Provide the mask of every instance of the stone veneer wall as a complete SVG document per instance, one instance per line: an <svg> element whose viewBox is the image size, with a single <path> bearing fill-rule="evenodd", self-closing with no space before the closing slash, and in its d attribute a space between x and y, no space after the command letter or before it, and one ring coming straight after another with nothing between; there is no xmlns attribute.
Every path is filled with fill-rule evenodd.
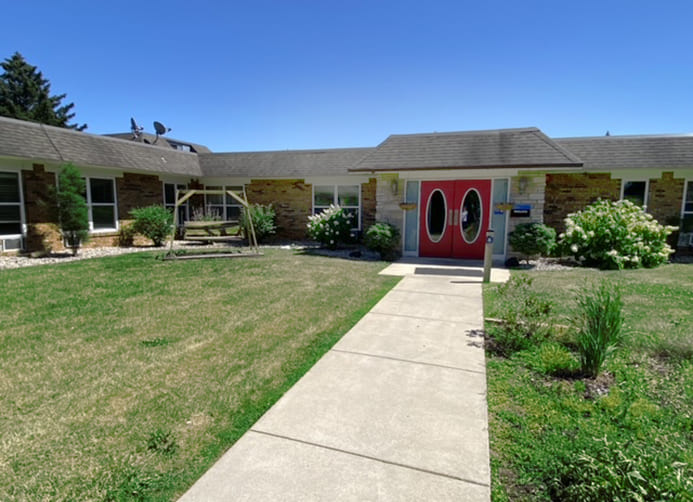
<svg viewBox="0 0 693 502"><path fill-rule="evenodd" d="M401 180L397 174L379 174L376 181L376 220L380 222L387 222L397 227L403 236L404 233L403 216L403 211L399 205L403 200L404 180ZM392 189L392 182L396 182L398 187L397 194L393 196Z"/></svg>
<svg viewBox="0 0 693 502"><path fill-rule="evenodd" d="M276 213L277 237L292 239L305 239L308 219L312 211L312 186L299 179L292 179L288 180L251 180L250 184L245 187L249 203L268 205L273 203Z"/></svg>
<svg viewBox="0 0 693 502"><path fill-rule="evenodd" d="M529 217L511 217L508 211L508 233L512 232L517 225L522 223L539 222L543 222L545 205L545 183L546 179L544 174L530 173L511 178L510 183L510 203L517 205L527 205L531 206Z"/></svg>
<svg viewBox="0 0 693 502"><path fill-rule="evenodd" d="M557 234L565 230L563 220L568 214L582 209L599 198L615 200L619 199L621 182L619 179L612 179L609 173L560 173L558 174L546 174L546 189L544 213L544 223L556 229Z"/></svg>
<svg viewBox="0 0 693 502"><path fill-rule="evenodd" d="M362 231L363 233L372 225L376 222L377 200L376 201L377 182L376 178L370 178L368 183L362 183L361 188Z"/></svg>

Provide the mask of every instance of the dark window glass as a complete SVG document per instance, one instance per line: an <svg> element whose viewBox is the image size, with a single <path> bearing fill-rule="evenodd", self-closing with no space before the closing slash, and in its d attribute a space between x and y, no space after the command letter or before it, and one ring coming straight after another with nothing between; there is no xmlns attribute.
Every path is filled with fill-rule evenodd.
<svg viewBox="0 0 693 502"><path fill-rule="evenodd" d="M92 215L93 227L96 231L96 229L108 229L115 228L115 214L113 206L92 206Z"/></svg>
<svg viewBox="0 0 693 502"><path fill-rule="evenodd" d="M431 241L435 242L439 242L442 238L445 229L447 209L444 194L439 190L434 190L430 196L427 211L427 227L429 235Z"/></svg>
<svg viewBox="0 0 693 502"><path fill-rule="evenodd" d="M624 183L623 195L623 199L629 201L638 206L642 207L645 205L646 193L646 189L647 183L644 181L629 181Z"/></svg>
<svg viewBox="0 0 693 502"><path fill-rule="evenodd" d="M91 202L94 203L115 203L115 197L112 180L106 179L90 178Z"/></svg>
<svg viewBox="0 0 693 502"><path fill-rule="evenodd" d="M20 202L18 174L14 173L6 173L0 172L0 203L10 203L14 202L18 203Z"/></svg>

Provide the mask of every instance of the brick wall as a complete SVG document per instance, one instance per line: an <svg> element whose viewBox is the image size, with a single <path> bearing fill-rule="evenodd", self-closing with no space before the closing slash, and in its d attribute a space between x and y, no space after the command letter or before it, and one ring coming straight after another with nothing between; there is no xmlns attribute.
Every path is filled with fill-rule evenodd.
<svg viewBox="0 0 693 502"><path fill-rule="evenodd" d="M33 164L31 171L27 170L22 170L23 199L24 198L27 228L26 245L27 251L34 252L47 252L51 250L59 250L63 249L52 192L56 187L56 174L45 171L45 167L40 164Z"/></svg>
<svg viewBox="0 0 693 502"><path fill-rule="evenodd" d="M272 204L276 212L277 237L292 239L306 239L306 226L312 210L312 185L306 184L303 180L293 179L291 180L251 180L250 184L246 186L246 192L249 202L264 205Z"/></svg>
<svg viewBox="0 0 693 502"><path fill-rule="evenodd" d="M368 183L362 183L361 188L362 222L362 231L365 232L369 227L375 223L376 219L376 196L377 182L376 178L370 178Z"/></svg>
<svg viewBox="0 0 693 502"><path fill-rule="evenodd" d="M131 219L130 212L133 209L152 205L156 204L163 205L163 185L161 180L155 175L149 175L128 173L124 173L123 177L116 178L116 185L118 212L118 220L127 220Z"/></svg>
<svg viewBox="0 0 693 502"><path fill-rule="evenodd" d="M663 172L661 179L651 179L649 184L648 205L647 203L648 212L654 216L661 224L669 224L670 219L679 219L681 214L681 207L685 180L681 178L674 178L673 172Z"/></svg>
<svg viewBox="0 0 693 502"><path fill-rule="evenodd" d="M559 174L546 174L546 183L544 209L544 223L556 229L560 234L564 229L563 220L568 214L582 209L599 198L615 200L619 199L621 182L619 179L611 179L610 173L559 173Z"/></svg>

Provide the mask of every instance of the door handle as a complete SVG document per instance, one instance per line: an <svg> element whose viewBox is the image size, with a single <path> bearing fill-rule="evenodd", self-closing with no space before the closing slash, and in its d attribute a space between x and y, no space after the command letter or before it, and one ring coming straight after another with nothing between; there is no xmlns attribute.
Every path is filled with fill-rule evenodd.
<svg viewBox="0 0 693 502"><path fill-rule="evenodd" d="M457 209L454 210L453 221L453 226L457 226L458 224L458 222L459 210Z"/></svg>
<svg viewBox="0 0 693 502"><path fill-rule="evenodd" d="M448 224L448 226L454 226L453 214L453 210L451 209L449 209Z"/></svg>

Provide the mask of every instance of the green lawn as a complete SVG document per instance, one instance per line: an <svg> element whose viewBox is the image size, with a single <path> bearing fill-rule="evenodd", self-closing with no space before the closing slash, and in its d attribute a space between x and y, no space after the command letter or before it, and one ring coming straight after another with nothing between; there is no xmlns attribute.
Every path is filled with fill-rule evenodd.
<svg viewBox="0 0 693 502"><path fill-rule="evenodd" d="M0 272L0 500L171 500L182 494L265 411L398 281L376 274L385 264L334 259L266 249L264 257L181 261L160 261L151 252Z"/></svg>
<svg viewBox="0 0 693 502"><path fill-rule="evenodd" d="M527 349L506 358L488 353L489 416L492 459L492 491L494 501L517 500L693 500L693 310L693 265L666 265L656 269L620 271L573 270L537 272L512 272L534 277L534 289L543 298L552 300L555 308L551 324L570 325L570 312L578 292L596 281L604 280L619 284L624 294L624 343L607 362L605 372L596 381L578 377L559 378L546 375L537 362L541 348ZM486 317L501 317L495 285L484 288ZM553 338L571 348L571 335L558 333Z"/></svg>

